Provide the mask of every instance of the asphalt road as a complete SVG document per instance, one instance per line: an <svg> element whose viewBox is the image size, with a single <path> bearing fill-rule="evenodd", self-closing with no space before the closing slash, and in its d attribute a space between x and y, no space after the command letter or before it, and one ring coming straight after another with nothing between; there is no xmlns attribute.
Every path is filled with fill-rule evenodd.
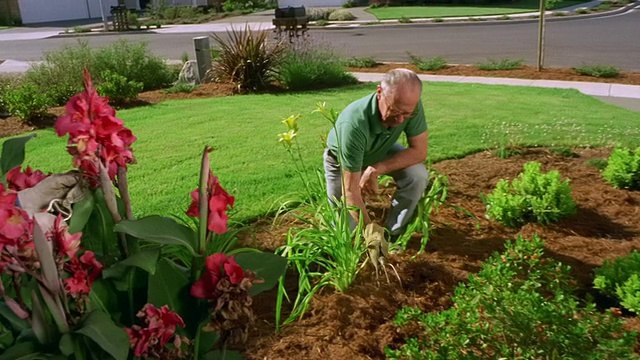
<svg viewBox="0 0 640 360"><path fill-rule="evenodd" d="M492 58L524 59L526 64L535 65L537 53L537 21L525 22L504 21L487 23L435 24L412 24L389 26L365 26L339 30L317 29L310 30L311 37L320 42L330 44L347 56L371 56L380 61L408 61L407 51L422 57L444 56L450 63L472 63ZM625 70L640 71L640 9L623 14L589 19L565 19L547 22L545 66L560 67L599 64L613 65ZM147 41L152 52L167 59L180 59L184 51L195 59L192 38L208 33L176 34L141 34L132 33L120 35L103 35L84 37L92 47L104 46L120 38L136 41L142 40ZM77 37L64 37L38 40L0 41L0 59L29 60L40 60L44 52L59 49L64 46L77 44Z"/></svg>

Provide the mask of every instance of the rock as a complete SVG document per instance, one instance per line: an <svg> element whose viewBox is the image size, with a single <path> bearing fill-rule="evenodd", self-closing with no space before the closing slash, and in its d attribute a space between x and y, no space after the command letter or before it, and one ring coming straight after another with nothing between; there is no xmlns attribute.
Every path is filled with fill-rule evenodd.
<svg viewBox="0 0 640 360"><path fill-rule="evenodd" d="M199 77L197 63L195 60L188 60L184 65L179 74L178 83L184 83L194 85L199 83Z"/></svg>

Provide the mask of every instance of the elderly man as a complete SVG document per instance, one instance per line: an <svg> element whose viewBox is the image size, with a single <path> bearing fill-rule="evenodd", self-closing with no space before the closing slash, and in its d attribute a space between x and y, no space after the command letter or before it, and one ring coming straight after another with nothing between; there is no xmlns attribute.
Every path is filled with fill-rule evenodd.
<svg viewBox="0 0 640 360"><path fill-rule="evenodd" d="M397 191L392 202L392 207L385 224L393 240L402 233L412 218L419 200L428 183L428 173L424 165L427 155L427 125L421 100L422 83L415 73L407 69L394 69L385 74L376 92L355 101L345 108L337 120L335 128L330 131L327 141L328 147L324 154L324 165L329 199L340 199L342 195L340 164L343 168L346 205L358 207L366 225L371 223L363 198L363 194L376 194L378 190L378 177L384 174L392 176L397 186ZM410 147L406 148L396 142L404 131ZM351 215L355 221L351 224L354 229L359 215L355 210Z"/></svg>

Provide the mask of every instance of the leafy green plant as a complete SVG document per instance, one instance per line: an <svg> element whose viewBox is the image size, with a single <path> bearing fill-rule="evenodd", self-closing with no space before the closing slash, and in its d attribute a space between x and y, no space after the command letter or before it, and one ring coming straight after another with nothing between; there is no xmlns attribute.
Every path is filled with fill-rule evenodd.
<svg viewBox="0 0 640 360"><path fill-rule="evenodd" d="M281 278L278 292L276 312L276 329L303 316L314 294L328 285L343 293L351 286L360 270L366 249L362 235L362 218L352 231L351 226L351 208L347 206L345 198L332 200L337 204L332 206L324 191L324 180L320 174L314 181L316 187L311 189L309 184L304 184L310 180L303 176L303 172L298 170L302 181L311 198L317 195L313 189L321 189L323 195L310 204L302 214L294 216L306 226L302 228L290 228L287 235L286 244L275 251L287 258L290 264L298 273L298 289L291 312L286 319L282 320L282 306L284 298L289 298L284 285L284 277ZM296 167L304 166L304 160L293 146L298 129L297 123L298 117L292 116L283 121L289 131L280 135L280 139L294 161L300 163ZM317 104L316 110L334 125L339 113L321 104Z"/></svg>
<svg viewBox="0 0 640 360"><path fill-rule="evenodd" d="M606 295L612 298L616 298L622 306L636 313L640 313L640 277L637 276L640 272L640 253L636 250L634 250L626 256L619 257L613 260L605 260L602 266L595 270L594 287Z"/></svg>
<svg viewBox="0 0 640 360"><path fill-rule="evenodd" d="M588 76L600 78L615 78L620 76L620 70L614 66L606 65L592 65L588 66L582 66L574 68L574 69L578 74Z"/></svg>
<svg viewBox="0 0 640 360"><path fill-rule="evenodd" d="M568 15L567 12L563 11L554 11L553 13L552 11L552 16L557 17L567 16Z"/></svg>
<svg viewBox="0 0 640 360"><path fill-rule="evenodd" d="M612 6L611 2L603 2L598 5L592 8L592 10L599 11L606 11L611 9L613 5Z"/></svg>
<svg viewBox="0 0 640 360"><path fill-rule="evenodd" d="M114 73L108 70L107 70L101 74L102 81L97 88L98 93L102 96L106 96L115 103L123 103L129 100L135 100L143 88L143 84L139 82L127 80L125 77Z"/></svg>
<svg viewBox="0 0 640 360"><path fill-rule="evenodd" d="M344 63L345 66L350 67L371 68L377 66L379 63L372 57L352 57L345 60Z"/></svg>
<svg viewBox="0 0 640 360"><path fill-rule="evenodd" d="M577 14L586 14L590 13L590 10L587 8L579 8L573 11Z"/></svg>
<svg viewBox="0 0 640 360"><path fill-rule="evenodd" d="M327 20L322 19L318 20L316 22L317 27L318 26L326 26L330 24L331 23Z"/></svg>
<svg viewBox="0 0 640 360"><path fill-rule="evenodd" d="M621 147L615 147L608 159L606 168L603 170L602 175L604 179L614 187L618 188L636 190L640 189L640 146L634 150Z"/></svg>
<svg viewBox="0 0 640 360"><path fill-rule="evenodd" d="M91 32L91 28L90 27L74 26L73 28L73 32L76 33L84 33Z"/></svg>
<svg viewBox="0 0 640 360"><path fill-rule="evenodd" d="M606 168L608 163L607 159L597 158L593 158L595 159L590 159L586 161L585 160L585 165L590 166L602 171Z"/></svg>
<svg viewBox="0 0 640 360"><path fill-rule="evenodd" d="M163 93L167 94L182 93L189 93L197 89L198 85L193 85L186 83L177 83L171 87L163 90Z"/></svg>
<svg viewBox="0 0 640 360"><path fill-rule="evenodd" d="M419 309L405 308L398 312L394 323L401 328L420 329L419 336L406 339L406 344L397 349L386 349L387 358L394 359L537 359L549 358L584 359L636 359L633 349L637 333L622 330L623 321L609 311L600 314L593 303L584 303L574 295L576 289L571 283L569 267L544 256L543 241L534 235L532 241L520 237L513 243L507 241L505 253L496 253L483 264L479 274L470 276L467 284L458 285L452 298L454 305L448 310L438 313L422 313Z"/></svg>
<svg viewBox="0 0 640 360"><path fill-rule="evenodd" d="M424 59L415 55L409 52L406 52L410 59L410 63L414 65L419 69L423 71L435 71L440 70L446 68L448 64L447 60L443 57L438 56L428 59Z"/></svg>
<svg viewBox="0 0 640 360"><path fill-rule="evenodd" d="M475 64L476 68L483 70L491 71L504 70L511 70L520 69L525 61L523 60L512 60L507 58L499 60L490 59L485 62L480 62Z"/></svg>
<svg viewBox="0 0 640 360"><path fill-rule="evenodd" d="M398 19L399 24L400 23L412 23L413 21L412 22L411 18L404 16L403 16Z"/></svg>
<svg viewBox="0 0 640 360"><path fill-rule="evenodd" d="M552 147L548 149L551 153L559 155L564 157L571 158L579 156L570 148L566 147Z"/></svg>
<svg viewBox="0 0 640 360"><path fill-rule="evenodd" d="M355 20L356 18L349 10L343 9L338 9L330 13L327 20L332 21L348 21Z"/></svg>
<svg viewBox="0 0 640 360"><path fill-rule="evenodd" d="M292 44L288 46L280 63L277 68L277 73L276 77L283 86L288 89L297 90L345 85L357 83L357 79L350 73L346 70L343 59L339 56L331 46L313 43L309 41Z"/></svg>
<svg viewBox="0 0 640 360"><path fill-rule="evenodd" d="M488 195L481 197L486 206L486 216L509 227L517 227L529 222L537 222L543 224L548 224L576 213L576 205L571 195L570 179L561 180L560 175L555 169L547 173L541 173L541 164L536 162L524 163L524 172L511 182L503 179L499 180L493 192Z"/></svg>
<svg viewBox="0 0 640 360"><path fill-rule="evenodd" d="M437 18L433 18L432 20L435 24L436 23L444 22L444 19L440 17L435 17Z"/></svg>
<svg viewBox="0 0 640 360"><path fill-rule="evenodd" d="M509 16L507 15L503 15L499 17L498 16L497 20L506 21L506 20L510 20L513 19Z"/></svg>
<svg viewBox="0 0 640 360"><path fill-rule="evenodd" d="M234 84L238 92L242 93L262 90L270 83L284 51L282 42L268 43L269 31L253 31L246 24L243 32L232 27L227 33L228 41L216 33L211 36L220 45L220 56L214 59L212 70L215 81L228 82Z"/></svg>
<svg viewBox="0 0 640 360"><path fill-rule="evenodd" d="M30 121L45 114L48 109L52 104L51 100L34 85L28 83L24 83L14 88L5 89L3 102L10 114L17 116L24 121Z"/></svg>
<svg viewBox="0 0 640 360"><path fill-rule="evenodd" d="M322 8L312 7L308 9L307 9L306 13L309 21L329 20L329 15L337 9L333 8Z"/></svg>

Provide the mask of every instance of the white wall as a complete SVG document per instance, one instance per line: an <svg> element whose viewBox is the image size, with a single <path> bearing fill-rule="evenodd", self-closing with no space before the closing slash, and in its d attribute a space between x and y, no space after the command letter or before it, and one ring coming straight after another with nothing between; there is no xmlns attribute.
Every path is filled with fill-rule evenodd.
<svg viewBox="0 0 640 360"><path fill-rule="evenodd" d="M293 6L297 7L301 6L305 6L305 8L316 7L330 7L341 6L347 2L347 0L278 0L278 7L282 7Z"/></svg>
<svg viewBox="0 0 640 360"><path fill-rule="evenodd" d="M18 0L21 13L22 21L25 24L44 22L70 20L92 18L100 18L99 0ZM117 0L102 0L106 15L110 15L110 6L117 6Z"/></svg>

